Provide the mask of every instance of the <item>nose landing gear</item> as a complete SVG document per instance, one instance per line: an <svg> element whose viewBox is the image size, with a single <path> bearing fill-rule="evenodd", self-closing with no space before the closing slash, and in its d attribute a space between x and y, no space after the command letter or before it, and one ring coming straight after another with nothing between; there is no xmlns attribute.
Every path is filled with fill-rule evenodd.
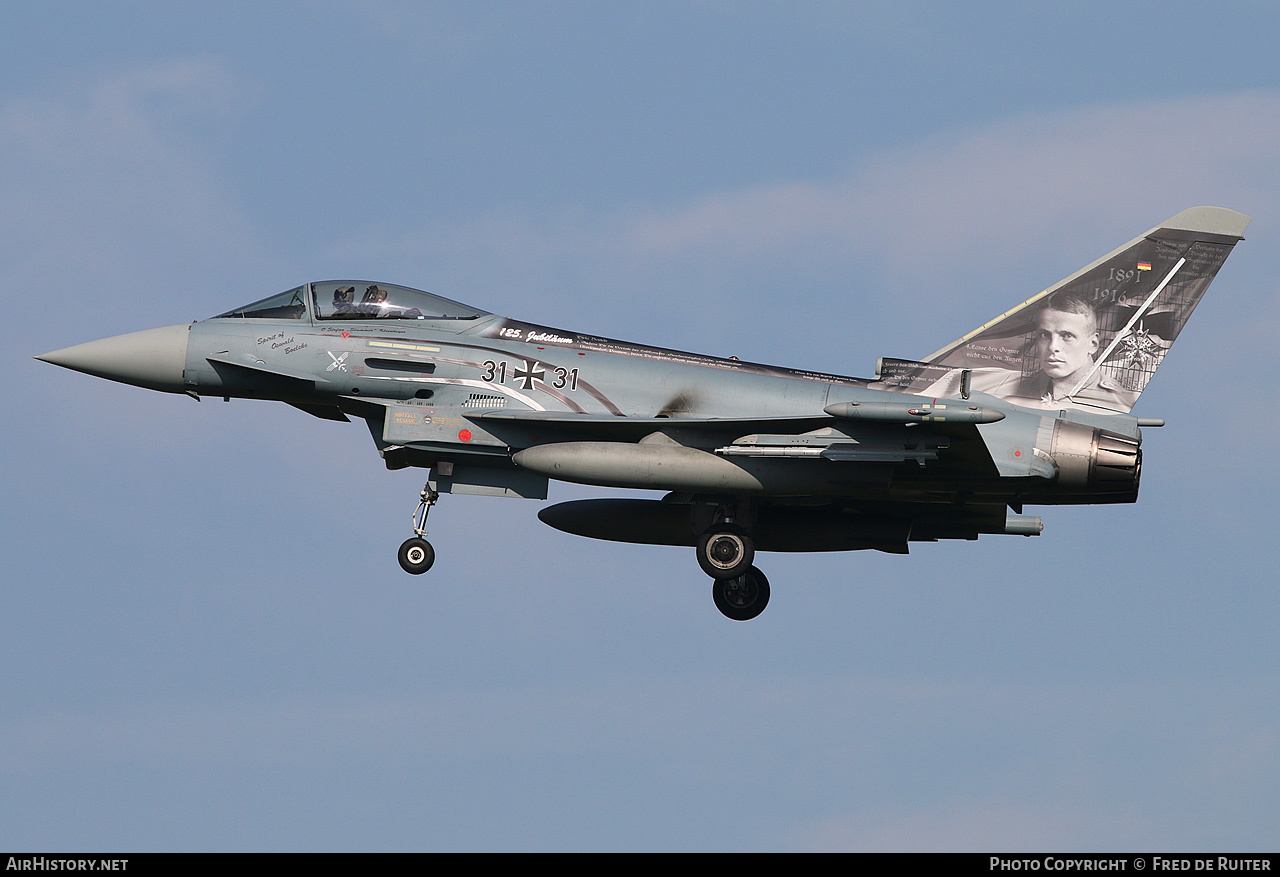
<svg viewBox="0 0 1280 877"><path fill-rule="evenodd" d="M427 534L425 527L427 517L430 510L439 499L439 493L426 484L420 495L420 501L413 517L415 536L403 542L398 551L398 561L403 570L412 574L422 574L428 571L434 563L435 553L431 544L424 538Z"/></svg>

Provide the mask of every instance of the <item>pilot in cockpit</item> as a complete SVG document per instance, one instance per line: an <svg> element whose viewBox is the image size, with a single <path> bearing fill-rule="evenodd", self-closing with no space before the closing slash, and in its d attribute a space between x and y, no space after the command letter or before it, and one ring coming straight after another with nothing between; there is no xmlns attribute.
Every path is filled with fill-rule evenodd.
<svg viewBox="0 0 1280 877"><path fill-rule="evenodd" d="M355 288L350 286L336 288L333 297L333 306L332 317L338 317L349 316L357 312L354 303L354 294Z"/></svg>
<svg viewBox="0 0 1280 877"><path fill-rule="evenodd" d="M387 297L387 291L380 288L376 285L370 285L365 292L359 307L359 312L370 317L377 317L383 314Z"/></svg>

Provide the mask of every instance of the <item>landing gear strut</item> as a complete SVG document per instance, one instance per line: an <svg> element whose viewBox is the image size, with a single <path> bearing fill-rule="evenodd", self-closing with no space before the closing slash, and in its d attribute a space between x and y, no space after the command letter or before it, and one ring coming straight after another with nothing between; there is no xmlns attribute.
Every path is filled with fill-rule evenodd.
<svg viewBox="0 0 1280 877"><path fill-rule="evenodd" d="M406 540L399 548L398 559L400 565L407 573L420 574L427 572L435 561L435 552L430 543L424 538L427 534L425 527L427 517L430 510L439 499L439 494L428 483L421 492L420 501L413 517L415 537Z"/></svg>

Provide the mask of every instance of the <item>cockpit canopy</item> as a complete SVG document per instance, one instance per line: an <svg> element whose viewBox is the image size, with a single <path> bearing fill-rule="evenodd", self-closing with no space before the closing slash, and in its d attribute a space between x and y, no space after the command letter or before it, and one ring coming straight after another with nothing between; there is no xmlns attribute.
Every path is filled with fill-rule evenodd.
<svg viewBox="0 0 1280 877"><path fill-rule="evenodd" d="M483 311L427 292L395 285L352 281L328 281L311 284L313 305L317 320L393 319L472 320L485 315Z"/></svg>
<svg viewBox="0 0 1280 877"><path fill-rule="evenodd" d="M219 315L214 318L287 319L306 319L308 301L315 319L324 321L337 320L473 320L489 315L484 311L423 291L396 285L347 280L318 282L304 285Z"/></svg>

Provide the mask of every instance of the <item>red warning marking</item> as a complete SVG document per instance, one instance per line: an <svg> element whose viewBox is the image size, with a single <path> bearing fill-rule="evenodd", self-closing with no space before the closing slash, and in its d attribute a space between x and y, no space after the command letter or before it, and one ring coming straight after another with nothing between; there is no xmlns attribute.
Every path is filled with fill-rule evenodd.
<svg viewBox="0 0 1280 877"><path fill-rule="evenodd" d="M343 338L348 338L350 335L350 333L346 331L341 332Z"/></svg>
<svg viewBox="0 0 1280 877"><path fill-rule="evenodd" d="M468 442L472 439L472 435L471 431L467 429L462 429L458 434L458 438L463 442Z"/></svg>

